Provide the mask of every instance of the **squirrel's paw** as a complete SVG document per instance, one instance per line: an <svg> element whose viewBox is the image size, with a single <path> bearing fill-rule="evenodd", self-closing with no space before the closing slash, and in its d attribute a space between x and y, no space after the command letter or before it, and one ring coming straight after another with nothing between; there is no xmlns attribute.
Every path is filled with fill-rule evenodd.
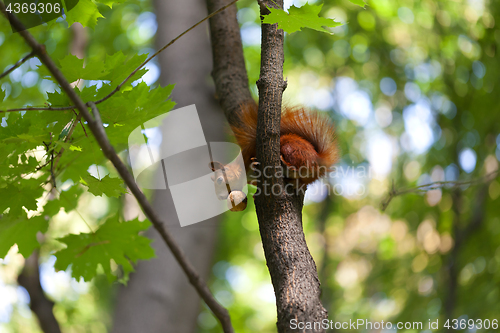
<svg viewBox="0 0 500 333"><path fill-rule="evenodd" d="M248 170L248 179L247 184L257 186L258 180L255 175L255 172L252 171L259 169L261 165L260 161L259 163L256 157L253 157L249 160L251 161L250 166L250 170Z"/></svg>
<svg viewBox="0 0 500 333"><path fill-rule="evenodd" d="M256 157L252 157L251 159L250 157L251 164L250 162L250 166L260 167L261 163L259 162L258 161Z"/></svg>
<svg viewBox="0 0 500 333"><path fill-rule="evenodd" d="M282 168L283 166L284 174L285 178L292 179L296 179L300 178L299 170L295 167L288 164L284 159L282 155L280 155L281 162Z"/></svg>

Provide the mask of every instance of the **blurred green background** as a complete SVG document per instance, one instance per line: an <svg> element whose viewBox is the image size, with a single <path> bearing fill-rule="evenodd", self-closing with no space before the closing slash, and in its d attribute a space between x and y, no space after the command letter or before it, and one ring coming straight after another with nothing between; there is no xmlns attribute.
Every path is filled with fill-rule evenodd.
<svg viewBox="0 0 500 333"><path fill-rule="evenodd" d="M371 0L365 10L345 0L324 2L322 15L343 22L343 26L332 29L334 36L307 30L285 36L285 76L289 82L283 99L288 105L302 104L328 113L335 122L343 157L330 177L309 187L303 216L306 239L317 265L322 287L322 300L331 320L368 319L374 321L422 321L451 318L472 319L500 319L500 182L495 181L396 196L384 212L379 208L391 189L407 188L438 181L470 180L497 170L500 157L500 106L498 102L500 65L497 49L500 44L500 3L493 0L420 1L406 0ZM252 201L245 212L224 214L209 284L218 300L229 309L236 332L274 332L276 317L274 293L265 262L254 207ZM111 325L112 306L116 288L100 276L89 283L77 282L66 272L54 272L51 248L42 248L41 280L44 290L56 303L54 312L65 332L106 332ZM147 0L128 0L111 8L98 4L102 16L93 30L86 27L89 38L85 53L96 58L122 50L125 55L151 53L157 25L152 4ZM24 259L13 248L5 260L0 261L0 332L39 332L38 325L29 308L27 293L15 283ZM38 74L39 61L35 57L0 81L1 88L7 95L3 108L43 104L55 85ZM251 89L255 95L260 63L260 28L258 8L256 1L240 0L238 13ZM29 30L55 60L67 55L72 36L65 21L61 19ZM0 70L4 70L30 51L18 34L11 33L8 23L3 17L0 21ZM94 197L89 194L82 196L78 205L88 221L95 221L111 210L121 209L122 201ZM73 214L58 213L49 233L58 236L85 229ZM219 325L204 305L198 319L199 332L220 332ZM161 70L153 60L143 80L154 87ZM300 1L285 1L285 7L305 4Z"/></svg>

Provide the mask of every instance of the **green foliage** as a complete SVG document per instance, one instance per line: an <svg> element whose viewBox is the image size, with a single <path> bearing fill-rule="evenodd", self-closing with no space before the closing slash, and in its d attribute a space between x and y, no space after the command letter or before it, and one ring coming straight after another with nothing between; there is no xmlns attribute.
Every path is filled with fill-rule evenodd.
<svg viewBox="0 0 500 333"><path fill-rule="evenodd" d="M352 3L359 6L364 8L366 5L366 4L365 0L348 0Z"/></svg>
<svg viewBox="0 0 500 333"><path fill-rule="evenodd" d="M40 232L45 235L44 247L52 247L54 243L49 226L56 225L55 221L62 208L67 214L78 213L78 202L82 197L106 195L110 209L116 213L120 204L116 198L127 192L121 179L117 178L114 171L99 180L87 173L92 166L106 170L109 166L84 121L80 121L74 110L55 111L47 110L25 112L5 113L0 134L0 171L3 175L0 179L0 228L0 257L4 257L13 245L17 244L21 254L27 258L35 248L41 247L35 235ZM153 254L147 239L137 235L139 231L149 227L149 222L140 223L136 221L120 223L114 218L106 221L96 233L73 235L71 227L64 234L71 233L61 240L68 241L69 247L59 253L58 268L73 266L73 274L78 274L88 280L95 276L97 263L92 261L91 270L85 262L94 260L93 255L106 250L108 255L101 263L107 276L111 280L110 260L122 266L126 276L132 269L131 264L138 260L151 258ZM47 46L47 51L57 62L61 71L69 82L78 82L74 89L85 102L98 100L107 95L145 61L148 55L110 49L84 60L67 53L68 47L60 44L61 49L50 47L54 36L59 36L59 43L63 43L67 30L58 30L58 24L50 25L51 33L37 36L35 29L43 32L44 26L32 29L36 38ZM174 86L152 87L139 81L148 70L144 68L135 73L117 93L98 106L109 138L119 153L127 147L129 133L145 122L172 109L175 104L168 98ZM2 108L19 107L27 104L32 105L61 107L73 104L43 65L28 62L17 71L25 71L27 66L48 84L53 86L52 91L47 93L29 89L13 82L1 87ZM86 26L95 27L98 17L103 17L98 10L109 13L102 3L110 8L123 1L97 1L80 1L76 7L67 13L67 23L79 22ZM0 52L0 61L15 62L4 52ZM15 56L26 52L23 43L19 43ZM13 89L23 92L22 99L13 97ZM89 81L98 82L100 86L88 85ZM78 255L86 245L89 251ZM105 38L114 36L106 31ZM0 50L4 47L0 35ZM9 45L14 45L9 35ZM51 189L54 182L56 189Z"/></svg>
<svg viewBox="0 0 500 333"><path fill-rule="evenodd" d="M108 174L103 179L98 179L88 174L81 177L80 182L88 187L89 192L97 196L101 196L104 194L109 197L120 197L122 193L127 193L126 189L123 186L123 181L119 178L110 178Z"/></svg>
<svg viewBox="0 0 500 333"><path fill-rule="evenodd" d="M285 76L289 79L284 99L320 108L334 118L345 164L367 164L374 134L390 139L391 171L365 182L366 195L354 199L335 194L328 202L306 204L303 214L305 235L319 271L323 302L333 320L380 318L393 321L425 321L444 317L449 288L449 268L452 262L458 275L453 315L467 314L470 318L492 318L500 312L500 221L498 217L499 180L487 184L485 202L477 207L480 187L440 190L437 201L430 200L430 196L409 194L395 198L384 214L377 209L394 182L396 187L415 186L452 166L460 180L473 176L460 169L459 152L464 148L473 149L478 159L473 175L483 175L487 161L498 162L500 154L497 104L500 6L495 2L453 2L422 0L375 0L365 9L344 2L326 2L324 6L299 15L276 12L274 22L301 33L285 36ZM67 331L74 325L92 327L86 323L108 312L95 309L96 299L102 300L110 287L102 285L101 266L110 279L119 274L114 263L130 269L129 259L150 257L151 253L136 220L130 228L115 217L105 222L94 234L75 234L83 229L78 214L83 215L91 227L101 222L102 215L118 214L121 198L96 198L80 181L92 166L108 170L111 177L117 177L83 122L77 123L72 134L68 135L77 117L73 110L1 114L0 149L0 258L15 244L25 258L37 247L45 258L58 249L55 239L62 236L67 248L58 253L58 268L72 268L73 274L101 285L98 294L92 289L76 303L58 302L55 309L58 319L64 318ZM67 55L72 34L63 21L30 29L68 78L81 81L75 90L85 102L107 96L146 56L152 38L140 38L137 16L149 9L143 1L113 6L121 1L82 1L82 17L74 8L67 22L81 21L92 28L85 62ZM216 260L212 270L211 288L229 309L237 332L273 332L276 328L275 307L251 196L248 209L241 213L227 214L220 231ZM123 158L129 130L173 107L168 97L172 87L130 83L144 76L144 68L110 99L98 105L110 139ZM36 58L20 67L20 75L10 75L0 81L1 108L72 104L43 68L36 68ZM408 139L405 115L416 100L430 106L434 141L423 154L406 149ZM347 80L369 99L368 122L363 125L344 112L335 91L341 79ZM5 69L31 51L17 34L9 33L8 21L0 19L0 63ZM486 215L477 231L465 236L455 259L449 247L457 237L455 231L468 224L479 211ZM260 45L245 45L246 63L252 90L259 75ZM349 24L336 29L333 37L302 27L327 28L318 16L319 11ZM240 1L238 5L249 19L240 24L256 26L260 16L256 1ZM207 308L199 317L200 333L221 331ZM55 168L57 191L51 191L50 158L64 148ZM381 92L381 79L392 78L397 90L390 96ZM13 319L21 324L9 331L25 329L26 318L14 312ZM91 214L104 199L108 209L97 217ZM40 76L34 85L26 84L25 74ZM42 232L45 239L41 247L36 238ZM352 0L355 5L364 7L364 1ZM141 254L125 252L139 247ZM99 85L89 85L89 80L98 80ZM359 93L348 102L358 102ZM450 111L439 105L451 105Z"/></svg>
<svg viewBox="0 0 500 333"><path fill-rule="evenodd" d="M325 32L330 34L332 33L323 27L330 27L330 28L339 26L343 24L330 19L319 17L319 12L321 11L323 4L317 5L311 5L307 3L304 6L300 7L291 6L288 13L281 9L273 8L269 8L270 14L266 15L263 21L264 23L273 24L278 23L278 27L289 33L295 32L305 28L313 29L321 32Z"/></svg>
<svg viewBox="0 0 500 333"><path fill-rule="evenodd" d="M126 2L126 0L96 0L97 2L105 5L109 7L110 8L112 8L114 4L118 4Z"/></svg>
<svg viewBox="0 0 500 333"><path fill-rule="evenodd" d="M17 244L19 253L26 257L28 257L33 251L36 248L40 245L37 240L37 235L39 232L43 234L47 231L48 225L48 220L43 216L36 216L28 219L25 215L18 217L13 217L9 215L4 215L0 224L0 258L4 258L10 248L13 244Z"/></svg>
<svg viewBox="0 0 500 333"><path fill-rule="evenodd" d="M81 23L83 27L89 27L94 29L96 25L99 18L103 18L102 14L99 11L96 3L91 0L79 0L76 6L66 14L66 19L69 26L76 22Z"/></svg>
<svg viewBox="0 0 500 333"><path fill-rule="evenodd" d="M60 270L64 270L71 266L72 276L78 280L82 277L85 281L89 281L95 276L98 265L102 267L109 281L112 281L117 278L113 271L111 264L113 262L121 266L125 280L129 273L134 271L132 264L140 260L149 259L154 257L154 251L150 246L151 240L138 234L141 231L146 230L152 224L148 221L141 222L137 219L126 222L120 222L117 216L110 218L93 233L72 234L57 240L68 246L55 254L57 260L54 268Z"/></svg>
<svg viewBox="0 0 500 333"><path fill-rule="evenodd" d="M486 174L486 165L494 168L500 161L500 117L497 109L500 33L500 4L495 2L482 2L480 7L467 2L372 0L365 9L352 5L347 1L325 2L322 12L348 24L335 29L335 36L330 36L306 29L299 33L285 35L285 55L284 74L288 82L283 98L289 105L304 104L330 115L335 120L337 137L341 146L343 166L375 165L384 160L383 149L376 151L380 136L389 140L390 157L386 159L390 166L386 174L352 179L330 179L330 184L339 184L344 188L363 182L364 195L349 198L329 190L331 196L319 203L307 201L303 211L305 237L319 271L322 291L322 303L329 312L329 319L336 321L376 318L394 322L439 320L442 324L450 307L454 319L462 315L495 318L500 308L500 221L498 217L498 205L500 198L500 181L454 189L446 187L429 194L408 194L396 197L385 213L378 208L393 185L398 189L415 186L438 179L441 173L446 181L455 176L463 180ZM268 273L258 271L265 264L255 213L226 214L221 230L211 286L215 294L230 294L227 303L229 312L242 320L234 320L237 332L273 332L276 316L265 317L268 311L275 311L273 300L264 300L258 297L260 286L269 283ZM415 152L408 145L408 133L417 121L431 121L432 142L424 152ZM260 45L248 44L244 49L252 87L258 77L260 58L253 55ZM486 215L477 231L465 234L457 255L453 255L452 244L458 237L456 230L463 228L482 213ZM469 174L462 169L459 156L463 148L471 148L478 155L474 170ZM258 6L247 5L239 12L248 20L239 20L243 27L257 27ZM200 332L219 332L206 309L200 319ZM456 299L449 305L451 265L456 269ZM391 78L395 84L394 94L383 94L381 87L383 78ZM407 115L416 104L419 112L428 107L430 111L410 119ZM365 124L352 116L363 112L368 115ZM484 203L477 199L482 190L487 192ZM391 303L383 315L379 310ZM422 132L417 141L427 137ZM439 196L432 202L432 194Z"/></svg>
<svg viewBox="0 0 500 333"><path fill-rule="evenodd" d="M69 213L76 209L79 199L84 191L83 186L72 186L72 187L64 191L59 192L59 197L48 201L43 207L43 211L45 216L52 217L59 213L62 208L66 213Z"/></svg>
<svg viewBox="0 0 500 333"><path fill-rule="evenodd" d="M128 57L121 52L123 51L119 51L112 55L106 57L104 61L106 69L114 69L106 76L102 79L111 81L113 88L124 80L137 67L145 61L149 54L144 54L140 55L136 54L131 57ZM143 68L137 72L134 76L132 76L129 82L133 82L143 76L147 71L147 70Z"/></svg>
<svg viewBox="0 0 500 333"><path fill-rule="evenodd" d="M7 186L0 188L0 211L4 211L10 208L9 213L13 216L19 216L24 214L23 207L30 210L36 210L37 206L36 199L42 195L43 191L38 182L34 180L28 180L20 182L15 182L8 184L3 184Z"/></svg>
<svg viewBox="0 0 500 333"><path fill-rule="evenodd" d="M84 66L84 59L80 59L73 55L69 54L59 61L60 68L64 69L63 73L68 82L72 82L80 79L87 80L91 79L96 80L101 78L108 73L105 70L105 64L101 61L94 59L88 60Z"/></svg>
<svg viewBox="0 0 500 333"><path fill-rule="evenodd" d="M103 237L108 233L111 249L108 253L116 255L118 259L107 260L113 275L124 277L123 270L130 271L130 265L138 258L149 258L152 254L148 241L138 234L139 226L134 221L131 227L110 221L106 232L99 231L97 227L105 216L118 215L124 200L116 197L95 197L79 180L93 168L98 167L102 175L109 174L112 180L116 179L117 173L106 160L84 121L76 122L77 115L73 110L0 113L0 295L4 296L5 288L17 289L16 275L22 268L22 255L26 258L35 250L39 252L43 276L53 253L65 246L56 239L88 230L82 218ZM152 39L139 34L138 15L152 11L148 1L129 0L123 5L117 5L125 1L90 0L79 2L78 6L66 12L66 20L60 19L29 29L36 40L45 45L46 51L69 80L78 81L75 90L85 102L103 97L125 79L147 56ZM45 290L56 303L54 311L63 331L71 331L77 326L84 326L96 332L104 332L110 325L110 290L107 275L103 274L104 263L90 274L96 275L86 291L77 291L70 286L64 291L64 283L58 283L57 289L63 294L54 294L52 290ZM14 72L0 80L0 110L30 106L66 106L72 104L37 58L31 58ZM127 104L128 119L106 127L108 133L116 132L111 141L122 159L126 160L127 130L141 125L140 121L154 118L149 109L155 109L155 115L169 110L174 106L169 96L173 86L157 89L157 84L135 86L148 70L142 69L113 97ZM8 21L0 19L0 61L2 72L31 51L19 34L12 33ZM0 330L38 332L39 328L35 318L25 319L25 305L22 301L8 306L8 322L0 322ZM85 29L88 36L84 61L68 55L75 32L67 27L75 21L96 30ZM57 188L52 190L51 156L54 156L53 169ZM102 115L112 117L104 102L99 105ZM84 265L84 258L67 256L71 267L73 258ZM117 242L113 238L112 229L118 227ZM127 241L127 247L120 242L120 237ZM130 95L140 100L123 99ZM146 228L150 223L144 222L140 228ZM65 0L70 9L72 0ZM97 247L102 250L108 243ZM124 264L125 269L115 266ZM153 102L147 99L154 95ZM126 247L126 253L119 249ZM126 262L124 258L134 258ZM66 275L61 272L58 277Z"/></svg>

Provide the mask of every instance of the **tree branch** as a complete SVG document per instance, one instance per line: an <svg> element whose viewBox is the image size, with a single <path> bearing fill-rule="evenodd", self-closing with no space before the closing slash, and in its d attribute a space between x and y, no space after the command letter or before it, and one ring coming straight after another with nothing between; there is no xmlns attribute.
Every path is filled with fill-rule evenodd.
<svg viewBox="0 0 500 333"><path fill-rule="evenodd" d="M440 188L447 187L453 189L459 188L463 186L474 185L490 182L492 180L498 177L500 173L500 169L489 173L483 176L464 181L439 181L414 187L413 188L401 189L396 190L393 183L391 190L386 198L381 204L381 210L384 212L394 197L405 194L410 193L421 193Z"/></svg>
<svg viewBox="0 0 500 333"><path fill-rule="evenodd" d="M19 112L20 111L62 111L74 109L76 108L75 106L61 107L54 107L48 106L50 107L31 107L15 108L3 110L0 110L0 113Z"/></svg>
<svg viewBox="0 0 500 333"><path fill-rule="evenodd" d="M167 44L145 60L145 61L132 71L130 75L126 78L113 90L109 94L102 98L96 101L84 103L88 107L90 107L90 103L99 104L105 101L111 97L121 89L126 82L149 62L187 33L195 28L205 21L209 19L217 14L222 12L237 2L239 0L234 0L229 3L215 10L210 14L189 28L173 39ZM75 104L70 106L60 107L36 107L18 108L12 109L0 110L0 112L32 111L61 111L65 110L76 109L77 107ZM6 12L2 9L2 11L6 16ZM37 53L33 51L32 53ZM3 5L2 8L5 8Z"/></svg>
<svg viewBox="0 0 500 333"><path fill-rule="evenodd" d="M171 250L174 256L186 274L190 282L195 288L201 297L219 320L225 333L234 332L231 324L228 311L221 305L217 301L211 293L206 284L199 275L186 256L183 251L177 244L170 233L164 228L164 223L158 216L145 196L136 184L134 179L116 153L110 143L107 137L97 108L93 102L89 102L95 119L90 116L83 113L83 117L87 120L88 125L102 149L104 154L112 163L136 199L146 215Z"/></svg>
<svg viewBox="0 0 500 333"><path fill-rule="evenodd" d="M320 285L314 261L307 247L302 227L303 192L288 196L283 193L283 178L274 176L260 182L260 191L265 184L279 186L280 195L259 195L255 197L258 218L265 254L277 300L278 322L278 332L291 332L290 319L302 321L320 321L328 316L320 301ZM280 166L280 126L282 93L286 86L283 76L283 31L274 26L262 24L262 47L261 76L258 83L259 91L259 120L257 138L257 157L263 168L269 166L273 167ZM230 124L238 124L238 113L242 105L254 102L249 91L238 22L235 8L230 8L225 12L213 17L210 21L214 68L212 75L214 79L218 98ZM206 0L209 11L228 1L220 0ZM276 6L274 1L270 0L260 5ZM281 7L283 1L279 1Z"/></svg>
<svg viewBox="0 0 500 333"><path fill-rule="evenodd" d="M234 332L227 309L220 305L211 293L205 282L199 275L185 255L183 251L177 244L170 233L164 228L164 223L156 213L147 199L137 185L133 177L116 153L107 136L103 127L97 107L92 101L87 104L92 108L95 120L88 110L86 105L72 88L64 76L46 52L44 45L39 44L15 16L5 11L5 5L0 0L0 9L5 16L8 17L11 23L14 27L38 56L40 60L48 69L64 91L75 105L75 107L87 122L88 126L102 150L104 154L112 163L123 180L139 203L145 214L159 233L164 241L171 250L174 256L186 274L190 282L195 288L200 296L218 319L221 322L224 332L229 333Z"/></svg>
<svg viewBox="0 0 500 333"><path fill-rule="evenodd" d="M39 256L36 250L31 256L26 259L24 267L21 273L18 277L18 284L26 289L30 297L30 307L33 313L37 316L41 329L46 333L60 333L61 331L58 323L52 311L54 303L46 297L40 283L39 274Z"/></svg>
<svg viewBox="0 0 500 333"><path fill-rule="evenodd" d="M212 76L214 80L216 89L216 96L219 101L227 119L230 124L237 124L238 120L237 113L243 105L255 103L251 95L248 84L248 78L245 63L239 25L236 16L237 10L236 6L232 6L225 11L212 17L209 22L213 57L213 67ZM208 11L211 12L227 3L227 0L207 0Z"/></svg>
<svg viewBox="0 0 500 333"><path fill-rule="evenodd" d="M32 52L27 55L17 62L10 68L0 75L0 79L1 79L9 74L24 63L29 59L35 56L35 52L32 51Z"/></svg>
<svg viewBox="0 0 500 333"><path fill-rule="evenodd" d="M162 52L180 38L190 31L195 28L202 23L207 20L219 13L223 11L227 8L236 3L239 0L233 0L228 4L224 6L219 8L189 28L173 39L171 41L148 58L140 65L122 82L111 92L106 96L99 100L94 103L98 104L103 102L119 91L124 84L136 73L150 61Z"/></svg>
<svg viewBox="0 0 500 333"><path fill-rule="evenodd" d="M316 265L306 244L302 223L303 191L297 190L292 193L285 191L283 178L271 171L272 177L266 177L263 172L259 184L260 194L255 196L255 203L265 255L276 297L278 317L278 332L292 332L291 320L295 319L299 322L320 322L328 316L320 300L320 285ZM261 68L260 77L257 83L259 91L259 101L256 148L257 152L257 159L261 164L261 170L277 170L281 167L280 156L280 129L282 102L282 94L286 86L283 76L284 53L283 49L284 33L276 25L262 24ZM264 0L260 1L261 17L269 13L268 7L283 7L283 1ZM323 332L322 327L315 327L313 332Z"/></svg>

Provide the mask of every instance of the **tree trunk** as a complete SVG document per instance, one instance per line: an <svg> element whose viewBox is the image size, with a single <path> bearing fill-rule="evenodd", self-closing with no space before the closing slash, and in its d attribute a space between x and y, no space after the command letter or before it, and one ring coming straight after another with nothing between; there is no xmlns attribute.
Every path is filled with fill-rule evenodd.
<svg viewBox="0 0 500 333"><path fill-rule="evenodd" d="M120 287L115 311L113 332L122 333L195 332L201 302L199 297L157 232L151 227L147 235L154 240L153 244L157 257L149 261L141 261L132 275L127 287ZM206 23L193 30L158 56L162 73L160 79L162 85L176 83L171 99L177 103L176 108L196 104L207 142L214 141L224 141L223 115L214 99L214 89L208 84L211 66L210 48ZM168 228L200 274L206 278L210 269L216 241L217 225L218 217L192 226L180 227L169 189L155 191L153 202L154 208L167 222ZM203 0L167 1L156 0L155 5L158 24L156 47L160 48L187 28L207 15ZM158 172L159 181L164 182L163 174Z"/></svg>
<svg viewBox="0 0 500 333"><path fill-rule="evenodd" d="M273 174L273 178L261 179L259 186L262 195L255 195L255 200L260 231L266 258L276 296L279 332L296 332L291 321L316 323L316 329L304 331L324 332L317 324L328 316L320 301L320 285L315 263L307 247L302 227L302 216L303 196L300 192L287 195L283 189L283 179ZM281 99L286 83L283 79L283 31L277 29L276 25L262 24L261 76L258 83L259 93L259 117L257 129L257 158L262 168L279 166ZM232 124L238 124L238 111L242 104L253 102L249 92L238 23L236 17L236 8L232 6L225 11L210 19L212 50L214 57L214 66L213 75L219 100L228 120ZM226 4L230 0L206 0L210 13ZM260 1L263 15L267 12L266 6L275 7L277 3L282 9L283 1ZM273 185L277 191L277 195L272 194Z"/></svg>
<svg viewBox="0 0 500 333"><path fill-rule="evenodd" d="M40 325L41 330L45 333L60 333L61 331L59 324L53 313L54 302L47 298L40 283L39 266L39 252L36 250L26 259L24 267L17 280L20 286L24 287L30 296L30 308L36 316Z"/></svg>
<svg viewBox="0 0 500 333"><path fill-rule="evenodd" d="M320 301L320 284L315 263L307 247L302 222L302 212L304 196L303 189L298 188L293 191L285 190L283 178L277 176L277 171L280 167L280 130L282 94L286 87L286 83L283 79L284 50L283 52L284 32L275 25L262 24L261 67L260 77L257 83L259 90L259 105L257 131L257 159L261 164L261 170L277 170L268 177L264 176L270 172L263 172L259 184L260 194L255 196L255 202L263 246L276 297L278 322L277 322L278 332L295 332L299 323L305 324L305 332L323 332L321 321L327 318L327 313ZM261 1L261 16L269 13L268 7L276 7L283 8L283 0Z"/></svg>

